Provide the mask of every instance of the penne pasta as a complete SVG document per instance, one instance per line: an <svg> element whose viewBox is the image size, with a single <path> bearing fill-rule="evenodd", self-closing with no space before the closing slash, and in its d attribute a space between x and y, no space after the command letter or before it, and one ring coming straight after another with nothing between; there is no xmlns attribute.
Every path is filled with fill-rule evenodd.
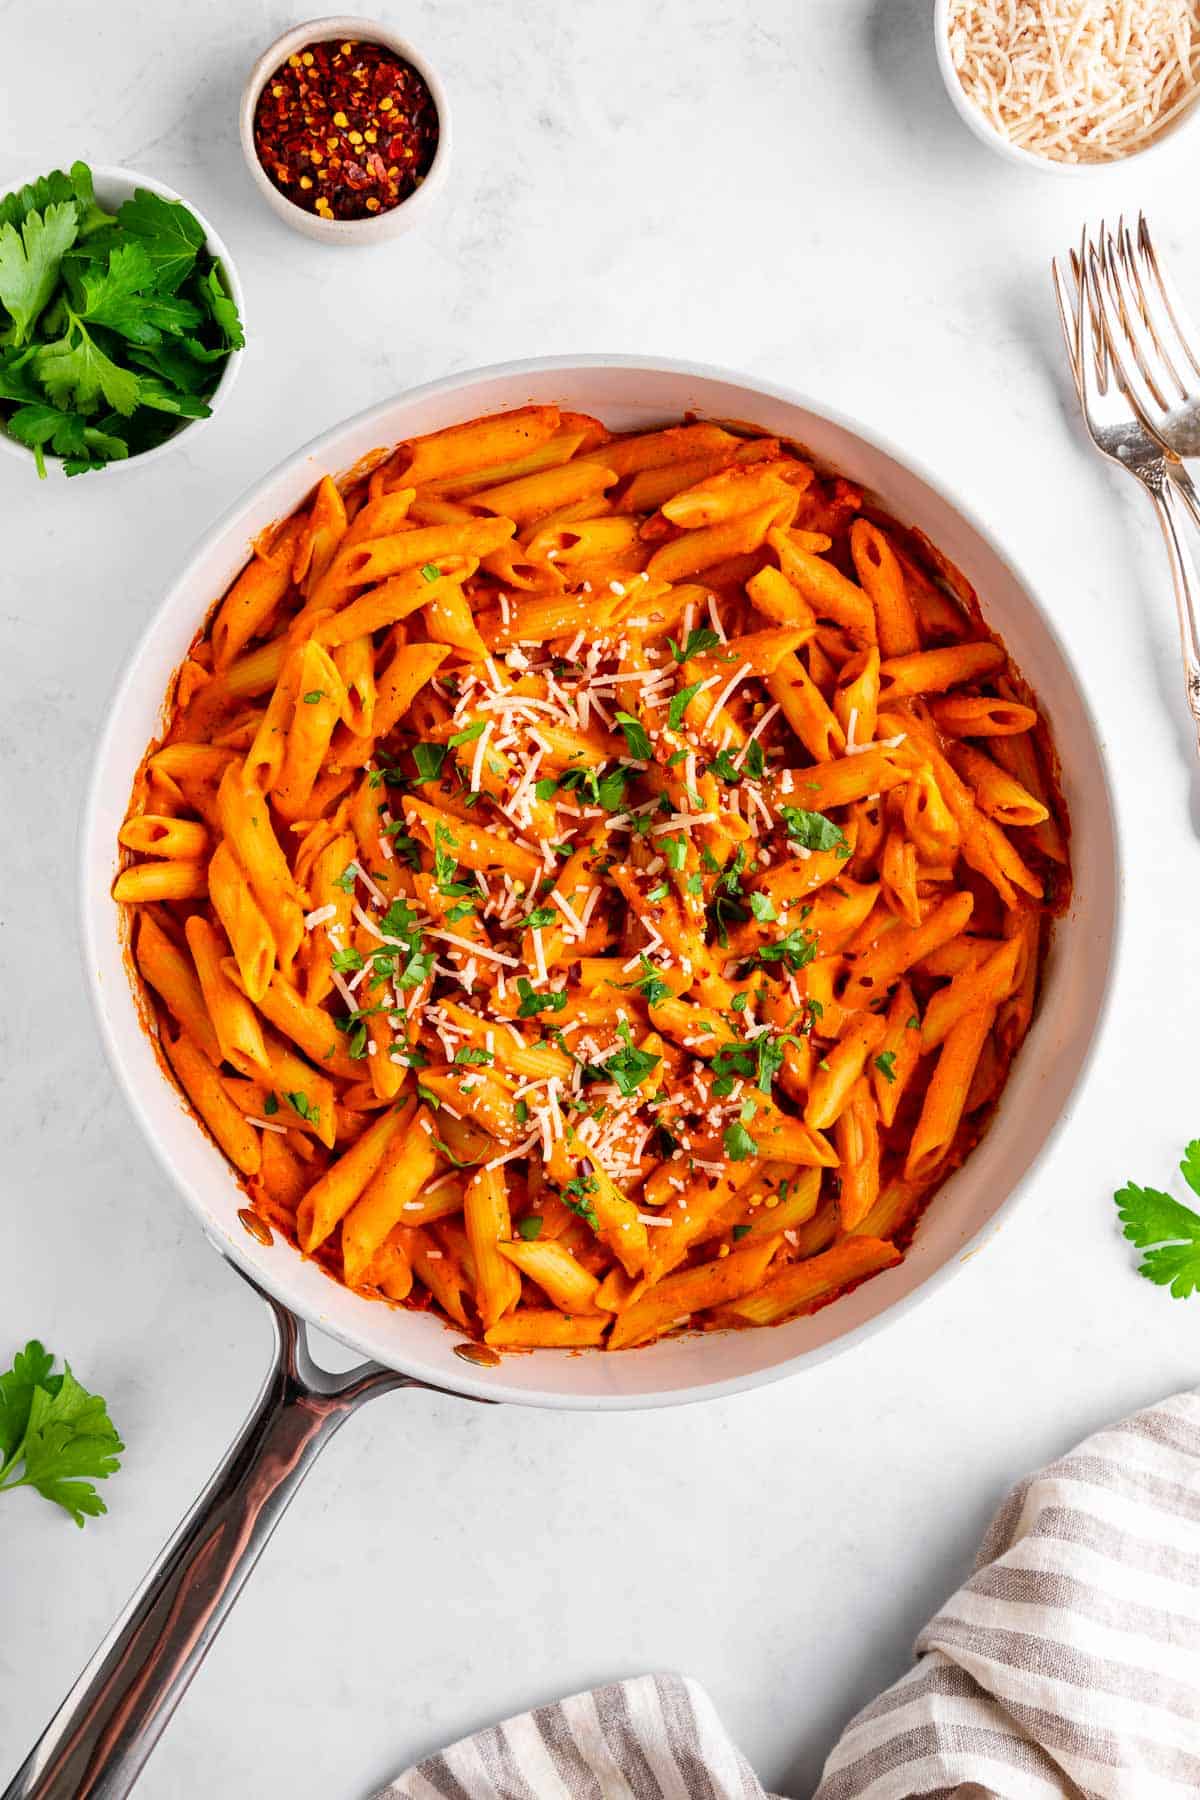
<svg viewBox="0 0 1200 1800"><path fill-rule="evenodd" d="M337 482L325 475L293 516L262 536L177 674L165 739L149 748L120 831L114 899L129 910L133 965L172 1076L248 1191L246 1214L372 1302L430 1310L450 1328L502 1351L628 1349L679 1331L776 1324L897 1263L924 1205L981 1134L1031 1022L1053 919L1070 898L1068 843L1049 739L1027 691L954 571L918 534L871 514L850 482L820 473L779 438L701 420L613 436L598 419L532 404L413 438Z"/></svg>

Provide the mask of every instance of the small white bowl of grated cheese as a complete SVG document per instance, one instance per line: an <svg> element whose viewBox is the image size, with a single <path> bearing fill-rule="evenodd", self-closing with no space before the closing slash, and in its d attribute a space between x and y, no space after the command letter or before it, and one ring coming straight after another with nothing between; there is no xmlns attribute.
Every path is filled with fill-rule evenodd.
<svg viewBox="0 0 1200 1800"><path fill-rule="evenodd" d="M935 39L939 66L952 104L975 135L1013 163L1064 174L1083 174L1154 151L1195 120L1200 90L1200 4L1195 0L935 0Z"/></svg>

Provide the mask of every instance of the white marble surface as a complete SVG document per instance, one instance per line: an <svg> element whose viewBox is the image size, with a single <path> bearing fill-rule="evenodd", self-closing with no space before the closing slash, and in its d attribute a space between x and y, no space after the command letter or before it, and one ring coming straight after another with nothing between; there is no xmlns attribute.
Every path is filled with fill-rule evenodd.
<svg viewBox="0 0 1200 1800"><path fill-rule="evenodd" d="M792 383L874 423L959 487L1030 571L1068 642L1110 736L1128 860L1128 946L1101 1055L1073 1125L996 1241L918 1312L841 1360L737 1401L629 1417L484 1410L429 1396L379 1400L338 1437L285 1522L142 1779L146 1800L287 1793L291 1800L357 1800L410 1759L488 1719L585 1684L659 1666L700 1677L770 1786L805 1795L842 1720L905 1665L914 1631L966 1567L986 1517L1012 1479L1104 1420L1192 1381L1199 1314L1139 1281L1114 1224L1111 1188L1128 1175L1162 1183L1200 1120L1193 1021L1199 875L1194 774L1163 555L1142 504L1086 453L1066 395L1046 263L1090 213L1145 203L1186 288L1200 291L1192 149L1080 184L1014 173L964 132L937 82L926 0L604 1L414 0L392 19L439 64L456 107L456 162L442 211L423 233L363 254L312 246L269 216L240 167L234 116L242 71L291 15L255 0L169 8L139 0L43 7L0 0L5 173L79 155L144 168L192 196L227 236L245 282L252 344L228 411L195 445L146 472L45 484L0 459L0 800L9 848L2 898L0 1353L38 1333L108 1396L129 1448L105 1518L81 1533L29 1493L0 1500L0 1781L17 1762L236 1428L257 1384L268 1335L258 1304L212 1253L160 1176L114 1088L89 1014L75 948L74 835L92 744L126 652L193 539L247 484L314 431L407 384L493 359L613 348L711 359Z"/></svg>

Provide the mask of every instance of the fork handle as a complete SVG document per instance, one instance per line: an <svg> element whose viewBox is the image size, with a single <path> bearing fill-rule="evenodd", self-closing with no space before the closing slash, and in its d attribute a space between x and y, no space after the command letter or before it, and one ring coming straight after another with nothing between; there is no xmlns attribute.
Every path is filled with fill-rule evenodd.
<svg viewBox="0 0 1200 1800"><path fill-rule="evenodd" d="M1178 471L1173 471L1149 489L1155 502L1168 553L1176 602L1184 667L1186 698L1196 734L1198 753L1200 749L1200 591L1195 565L1185 542L1184 526L1188 518L1200 529L1200 500L1188 474L1180 465Z"/></svg>

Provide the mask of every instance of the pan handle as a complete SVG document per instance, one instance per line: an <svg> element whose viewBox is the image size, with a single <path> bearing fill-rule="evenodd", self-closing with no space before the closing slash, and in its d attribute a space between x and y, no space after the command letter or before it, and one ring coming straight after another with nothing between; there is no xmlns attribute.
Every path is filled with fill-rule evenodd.
<svg viewBox="0 0 1200 1800"><path fill-rule="evenodd" d="M274 1338L273 1360L245 1426L121 1618L94 1655L3 1795L3 1800L121 1800L131 1789L283 1514L320 1451L349 1414L369 1397L397 1388L427 1385L368 1361L340 1375L321 1370L312 1360L303 1322L251 1281L271 1310Z"/></svg>

